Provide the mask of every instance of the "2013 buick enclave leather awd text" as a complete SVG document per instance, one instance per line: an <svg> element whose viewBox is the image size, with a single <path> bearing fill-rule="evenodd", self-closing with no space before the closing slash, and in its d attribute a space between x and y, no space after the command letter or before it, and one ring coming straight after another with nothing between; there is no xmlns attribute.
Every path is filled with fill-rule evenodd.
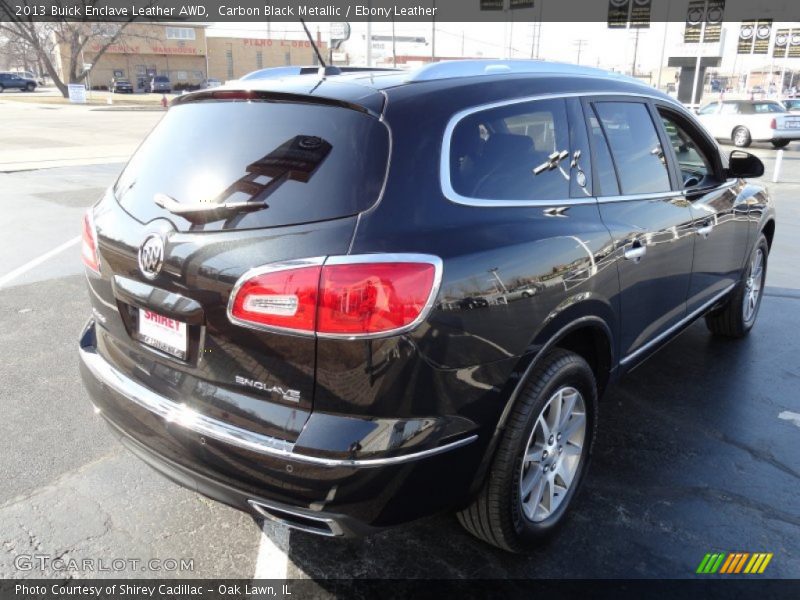
<svg viewBox="0 0 800 600"><path fill-rule="evenodd" d="M744 337L755 323L776 223L765 187L742 179L763 174L761 161L739 150L727 157L689 112L667 96L628 78L549 62L470 62L433 64L414 72L361 73L241 82L176 98L167 113L83 222L83 250L93 314L80 339L82 374L93 403L128 447L167 477L242 510L323 535L361 534L450 509L471 533L506 550L521 551L554 529L570 506L587 470L603 390L701 315L714 335Z"/></svg>

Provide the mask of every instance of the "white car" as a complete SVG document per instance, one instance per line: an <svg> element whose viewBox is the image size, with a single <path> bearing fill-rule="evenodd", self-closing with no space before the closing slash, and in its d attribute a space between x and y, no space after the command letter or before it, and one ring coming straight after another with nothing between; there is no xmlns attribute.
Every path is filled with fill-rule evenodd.
<svg viewBox="0 0 800 600"><path fill-rule="evenodd" d="M698 118L712 136L718 139L731 140L736 147L747 147L753 142L771 142L774 147L783 148L792 141L800 139L800 115L791 114L784 105L777 101L765 100L726 100L709 103L698 111Z"/></svg>
<svg viewBox="0 0 800 600"><path fill-rule="evenodd" d="M800 98L792 98L790 99L785 99L783 102L784 105L790 113L800 113Z"/></svg>

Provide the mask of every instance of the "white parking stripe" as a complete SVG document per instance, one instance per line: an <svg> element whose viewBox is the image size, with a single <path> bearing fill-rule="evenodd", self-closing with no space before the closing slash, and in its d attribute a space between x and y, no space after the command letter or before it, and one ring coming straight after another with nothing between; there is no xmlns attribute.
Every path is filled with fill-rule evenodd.
<svg viewBox="0 0 800 600"><path fill-rule="evenodd" d="M77 236L51 250L21 266L0 277L0 287L27 272L68 248L77 244L81 241L81 236Z"/></svg>
<svg viewBox="0 0 800 600"><path fill-rule="evenodd" d="M288 556L290 536L289 528L270 522L265 520L262 530L255 570L254 579L285 579L288 574Z"/></svg>

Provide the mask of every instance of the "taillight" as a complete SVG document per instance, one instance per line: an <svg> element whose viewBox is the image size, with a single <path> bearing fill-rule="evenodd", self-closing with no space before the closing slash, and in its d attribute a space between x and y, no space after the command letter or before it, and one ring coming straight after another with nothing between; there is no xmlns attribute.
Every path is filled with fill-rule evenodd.
<svg viewBox="0 0 800 600"><path fill-rule="evenodd" d="M234 287L229 304L229 316L232 322L257 328L343 338L372 337L402 332L416 326L426 314L434 299L441 279L442 263L437 256L392 254L336 257L303 261L268 266L246 273Z"/></svg>
<svg viewBox="0 0 800 600"><path fill-rule="evenodd" d="M99 273L99 261L97 248L96 234L90 208L84 215L82 229L82 244L81 255L83 264L93 271Z"/></svg>
<svg viewBox="0 0 800 600"><path fill-rule="evenodd" d="M777 122L776 118L772 118L770 124L770 128L773 129L777 129Z"/></svg>

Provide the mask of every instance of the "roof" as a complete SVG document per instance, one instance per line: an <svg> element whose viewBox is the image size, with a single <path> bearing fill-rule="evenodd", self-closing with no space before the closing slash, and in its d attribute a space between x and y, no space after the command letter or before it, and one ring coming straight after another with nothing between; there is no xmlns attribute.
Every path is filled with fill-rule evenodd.
<svg viewBox="0 0 800 600"><path fill-rule="evenodd" d="M613 80L618 84L635 86L654 94L661 95L656 90L634 78L617 73L594 68L562 63L533 60L463 60L432 63L413 70L403 71L370 71L348 72L321 79L318 74L294 75L271 79L256 79L232 81L214 90L246 90L262 94L269 94L316 97L322 100L332 100L361 107L374 114L380 114L383 108L386 91L400 87L409 89L413 86L436 82L440 85L450 80L460 80L478 83L529 77L538 78L557 77L584 78L598 80ZM204 92L191 92L181 102L200 99Z"/></svg>

